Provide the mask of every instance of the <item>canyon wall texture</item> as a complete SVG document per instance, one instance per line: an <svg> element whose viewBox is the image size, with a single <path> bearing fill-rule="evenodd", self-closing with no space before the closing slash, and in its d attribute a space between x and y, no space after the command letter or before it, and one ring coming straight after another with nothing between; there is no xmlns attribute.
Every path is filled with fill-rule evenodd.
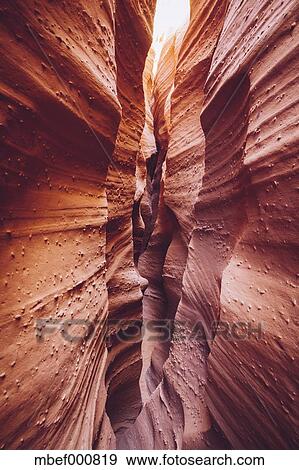
<svg viewBox="0 0 299 470"><path fill-rule="evenodd" d="M144 106L142 76L146 56L151 43L154 1L106 0L99 2L77 1L52 2L29 1L2 2L0 8L1 30L1 294L0 441L3 448L70 448L113 447L115 440L113 429L126 426L139 410L138 385L140 362L140 345L124 348L114 341L113 330L106 333L104 322L108 317L141 318L141 293L139 279L134 267L131 231L131 214L135 189L135 160L144 123ZM127 410L115 409L113 402L120 392ZM132 23L128 31L128 17Z"/></svg>
<svg viewBox="0 0 299 470"><path fill-rule="evenodd" d="M206 331L209 336L211 320L219 318L230 323L243 321L249 331L262 330L261 336L246 334L242 341L227 341L224 335L216 335L208 360L207 404L233 448L298 448L298 401L296 395L298 388L298 310L296 300L298 296L298 219L295 212L298 202L298 99L294 88L298 77L298 2L244 2L242 6L231 3L214 56L206 85L206 98L201 120L206 139L205 174L195 211L198 226L191 243L201 262L199 273L208 273L209 280L204 282L198 296ZM204 300L203 292L208 290L210 304ZM187 267L192 267L195 260L192 254ZM234 35L229 25L234 23Z"/></svg>
<svg viewBox="0 0 299 470"><path fill-rule="evenodd" d="M298 103L298 2L294 0L190 0L190 22L165 40L159 60L151 46L155 0L48 1L44 0L2 1L0 7L0 99L0 250L1 294L0 313L0 448L99 449L240 449L297 448L299 443L298 388L298 157L299 140ZM128 342L128 336L143 324L146 331ZM146 325L152 320L160 322L154 337ZM165 325L171 325L171 335L164 337Z"/></svg>
<svg viewBox="0 0 299 470"><path fill-rule="evenodd" d="M163 342L154 346L147 375L149 392L142 412L121 443L121 447L150 449L201 448L298 448L298 339L297 301L298 277L298 222L295 212L298 202L298 101L295 90L298 85L298 12L297 2L241 2L193 1L191 5L190 24L183 41L176 67L166 154L166 170L161 179L159 204L164 213L157 217L151 240L143 256L150 256L147 270L151 286L159 286L160 296L154 290L146 291L145 295L152 295L151 304L144 302L144 317L175 318L175 331L170 345ZM158 300L160 307L153 312L152 306ZM168 110L164 106L166 122Z"/></svg>

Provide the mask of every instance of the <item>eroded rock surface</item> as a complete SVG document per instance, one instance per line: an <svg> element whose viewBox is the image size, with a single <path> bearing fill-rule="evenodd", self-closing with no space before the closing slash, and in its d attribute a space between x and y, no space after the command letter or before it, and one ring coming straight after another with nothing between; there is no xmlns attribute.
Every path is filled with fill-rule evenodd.
<svg viewBox="0 0 299 470"><path fill-rule="evenodd" d="M1 4L0 124L1 260L0 443L3 448L112 448L143 449L298 448L298 214L298 5L296 1L190 0L190 22L166 38L158 64L151 46L155 0L116 0L65 2L3 0ZM151 320L172 320L176 330L165 340L145 338L128 342L120 338L119 331L127 332Z"/></svg>
<svg viewBox="0 0 299 470"><path fill-rule="evenodd" d="M159 200L165 214L157 218L152 237L144 256L150 256L149 287L158 285L164 301L163 307L156 290L145 291L153 299L144 303L144 316L153 315L153 303L158 304L155 318L174 317L177 330L166 353L164 344L154 345L150 366L147 371L149 392L142 412L123 440L122 447L149 448L296 448L298 444L298 412L296 390L298 386L298 345L296 341L298 284L298 242L295 209L297 202L298 166L296 155L298 144L297 100L295 91L298 63L298 21L295 2L191 2L191 20L181 48L176 69L167 146L166 168ZM171 216L175 219L170 230L160 232ZM197 342L187 339L194 330L196 324Z"/></svg>
<svg viewBox="0 0 299 470"><path fill-rule="evenodd" d="M135 159L144 123L144 108L142 74L150 42L155 1L76 1L54 2L29 0L17 2L1 2L1 283L1 403L0 441L3 448L70 448L113 447L115 443L114 430L129 423L137 415L140 345L123 348L115 342L109 329L108 350L103 322L109 317L141 318L141 295L139 277L134 267L131 231L131 214L135 189ZM122 394L127 413L119 409L115 417L113 410L118 393ZM70 336L82 335L89 328L92 337L70 343ZM127 27L128 17L132 27Z"/></svg>

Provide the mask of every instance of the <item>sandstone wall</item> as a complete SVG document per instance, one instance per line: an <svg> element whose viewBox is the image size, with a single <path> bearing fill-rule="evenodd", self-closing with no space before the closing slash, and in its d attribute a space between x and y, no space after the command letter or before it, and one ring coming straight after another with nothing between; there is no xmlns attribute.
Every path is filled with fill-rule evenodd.
<svg viewBox="0 0 299 470"><path fill-rule="evenodd" d="M190 22L166 39L157 68L151 43L155 0L48 1L29 0L1 1L0 124L0 267L2 288L0 294L0 444L1 448L140 449L298 448L298 345L297 336L298 270L298 89L298 2L294 0L191 0ZM171 339L150 341L148 333L132 342L120 340L120 329L127 333L150 320L174 320L175 328Z"/></svg>
<svg viewBox="0 0 299 470"><path fill-rule="evenodd" d="M125 385L120 371L127 370L126 402L130 395L130 376L135 388L137 369L131 374L131 365L140 360L140 350L126 351L127 362L120 361L114 372L118 377L111 386L110 364L116 360L119 352L117 348L107 351L105 333L102 322L119 312L121 301L123 315L127 315L124 304L133 304L132 315L141 316L141 294L133 265L130 214L134 193L134 163L144 119L144 104L141 79L146 55L150 46L154 1L105 1L98 2L76 1L52 2L27 0L1 3L1 242L1 404L0 442L3 448L75 448L108 447L114 445L114 434L105 411L107 389L108 395L107 410L119 389ZM113 428L129 419L137 411L124 415L120 409L118 417L110 412ZM121 278L122 287L121 300L113 293L117 278ZM134 26L124 38L124 29L129 18ZM92 336L88 340L82 336L87 327L91 327ZM68 333L81 336L82 340L70 342Z"/></svg>
<svg viewBox="0 0 299 470"><path fill-rule="evenodd" d="M179 328L173 338L160 375L140 415L122 443L123 447L150 448L296 448L298 444L298 412L296 401L298 345L296 341L296 325L298 245L296 214L298 176L296 154L298 147L297 99L295 89L298 65L298 15L295 1L232 2L191 2L191 20L180 52L171 102L170 128L163 196L164 209L176 219L161 267L161 255L158 251L151 264L158 263L161 287L167 300L162 310L171 309L178 327L183 326L185 334L190 334L198 324L197 341L186 340ZM235 335L228 336L225 327L237 324ZM148 375L154 374L157 367L153 356ZM161 224L159 218L153 235ZM215 329L220 322L221 331Z"/></svg>

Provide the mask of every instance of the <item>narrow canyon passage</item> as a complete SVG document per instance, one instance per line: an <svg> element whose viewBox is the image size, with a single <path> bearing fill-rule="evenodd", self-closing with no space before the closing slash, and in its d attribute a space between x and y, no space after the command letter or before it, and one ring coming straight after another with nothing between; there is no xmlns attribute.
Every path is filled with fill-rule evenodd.
<svg viewBox="0 0 299 470"><path fill-rule="evenodd" d="M298 2L294 0L122 0L80 1L2 0L0 7L0 97L0 266L2 287L0 294L0 448L7 449L298 449L298 213Z"/></svg>

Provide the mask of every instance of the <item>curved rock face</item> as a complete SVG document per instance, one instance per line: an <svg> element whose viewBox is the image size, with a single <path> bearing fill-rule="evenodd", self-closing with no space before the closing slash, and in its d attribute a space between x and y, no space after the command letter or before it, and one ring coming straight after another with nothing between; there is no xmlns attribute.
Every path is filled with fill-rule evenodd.
<svg viewBox="0 0 299 470"><path fill-rule="evenodd" d="M247 1L199 0L190 1L190 23L166 38L158 64L151 46L155 0L120 0L47 2L43 0L2 1L0 8L1 26L0 105L1 162L0 179L1 314L0 389L0 444L2 448L69 448L184 449L227 448L298 448L298 322L297 318L298 276L298 170L297 155L299 146L297 85L298 53L298 10L296 0ZM127 341L144 321L145 335ZM153 335L146 328L151 320L160 322ZM165 324L172 333L165 336Z"/></svg>
<svg viewBox="0 0 299 470"><path fill-rule="evenodd" d="M1 405L0 442L4 448L85 448L114 446L114 435L111 425L116 430L137 415L140 352L137 345L123 351L108 331L109 353L106 347L104 322L108 317L141 318L141 290L133 262L131 232L131 213L134 195L134 164L144 120L142 76L146 55L150 46L154 1L103 1L95 3L81 1L49 2L29 1L23 2L1 2L1 12L1 248ZM124 393L124 401L131 405L127 414L119 409L116 417L111 410L118 393ZM134 26L128 35L126 23L129 16ZM105 413L105 407L110 415L112 424Z"/></svg>
<svg viewBox="0 0 299 470"><path fill-rule="evenodd" d="M154 345L147 377L156 377L157 365L156 351L163 366L140 415L123 440L122 447L149 448L296 448L298 444L298 410L295 405L298 372L296 334L297 251L295 205L297 180L295 154L298 149L298 128L295 117L297 104L294 89L298 64L296 50L298 38L295 2L284 4L277 2L232 2L227 5L223 2L191 2L191 20L179 55L172 98L166 169L160 203L164 208L164 215L157 220L149 246L168 242L163 254L159 248L151 259L150 270L159 265L149 286L159 282L164 295L165 306L156 311L156 318L161 318L165 312L175 316L175 331L166 359L163 344ZM169 210L175 219L172 228L157 241L157 234L169 219ZM145 302L144 316L148 315L148 306Z"/></svg>
<svg viewBox="0 0 299 470"><path fill-rule="evenodd" d="M296 404L298 344L296 340L297 319L296 302L298 283L298 243L296 213L296 187L299 181L296 166L296 153L298 149L298 105L295 88L298 65L298 10L295 2L274 2L258 5L254 2L246 2L241 9L232 2L213 59L206 87L207 98L201 119L206 139L206 171L196 207L198 230L192 241L195 251L206 252L202 268L209 272L209 283L202 287L211 291L210 301L214 308L202 309L207 330L212 318L218 315L223 322L245 324L239 328L242 341L228 341L224 335L216 335L208 361L208 375L207 400L209 408L234 448L296 448L298 444L298 408ZM234 23L234 36L229 28Z"/></svg>
<svg viewBox="0 0 299 470"><path fill-rule="evenodd" d="M130 329L135 322L140 323L142 316L142 292L140 286L140 277L135 267L132 234L132 213L136 184L135 173L137 156L139 152L139 146L145 123L145 107L143 87L143 73L147 54L151 43L152 19L155 1L151 0L142 1L134 0L125 2L121 0L116 3L116 59L118 75L117 84L118 94L122 108L122 118L118 132L112 165L109 167L107 179L108 216L106 253L108 266L107 279L109 302L109 319L112 323L109 339L112 345L109 349L108 361L109 365L106 376L106 383L109 387L108 394L107 410L115 432L120 434L131 421L135 420L141 408L141 397L139 389L139 380L141 368L141 342L121 342L118 337L119 325L115 327L114 323L123 323L122 330L127 330L125 325L128 321ZM128 30L128 17L134 21Z"/></svg>
<svg viewBox="0 0 299 470"><path fill-rule="evenodd" d="M164 43L158 63L156 75L153 77L152 96L152 106L153 132L156 144L155 152L147 156L146 164L147 170L145 190L141 202L141 215L144 221L144 230L140 256L138 260L138 269L140 273L148 282L143 301L143 320L145 325L150 322L167 318L168 310L163 281L163 268L165 257L171 238L172 224L171 215L165 207L163 200L163 191L165 168L164 168L169 139L171 93L173 89L178 52L181 38L174 34ZM155 389L161 379L162 367L168 353L168 342L162 345L155 341L147 341L147 335L144 336L142 354L143 362L143 369L140 382L144 402Z"/></svg>

